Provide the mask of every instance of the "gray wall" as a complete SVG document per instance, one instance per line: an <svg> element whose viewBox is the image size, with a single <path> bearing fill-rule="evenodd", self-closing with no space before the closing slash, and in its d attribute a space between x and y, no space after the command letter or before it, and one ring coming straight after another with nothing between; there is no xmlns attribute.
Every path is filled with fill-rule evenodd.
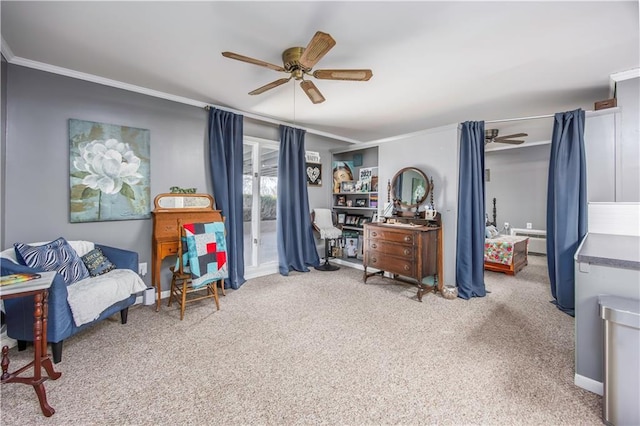
<svg viewBox="0 0 640 426"><path fill-rule="evenodd" d="M616 201L625 202L640 202L640 78L634 78L617 83L616 89L618 105L621 110L621 126L619 151L621 181L617 191L617 197Z"/></svg>
<svg viewBox="0 0 640 426"><path fill-rule="evenodd" d="M381 189L380 198L380 204L386 203L386 183L401 169L405 167L415 167L421 170L434 181L434 205L436 210L442 214L444 244L444 270L443 279L445 285L455 286L455 265L458 193L458 143L459 139L457 126L453 125L427 131L419 134L379 144L379 180ZM383 211L381 204L379 212Z"/></svg>
<svg viewBox="0 0 640 426"><path fill-rule="evenodd" d="M7 81L7 63L3 55L1 57L0 80L0 247L4 247L5 223L5 195L6 193L4 184L5 182L5 173L4 160L6 157L6 132L7 128L6 124L7 120L7 99L6 95Z"/></svg>
<svg viewBox="0 0 640 426"><path fill-rule="evenodd" d="M6 153L2 159L2 166L6 171L3 192L4 198L2 248L8 248L15 242L49 241L61 236L69 240L83 239L137 251L141 261L150 263L151 253L152 219L144 220L80 223L69 223L69 160L68 119L73 118L150 129L151 201L159 193L168 192L170 186L197 187L199 192L211 193L206 137L207 113L204 109L28 68L9 64L7 72L7 125ZM324 162L323 178L326 183L330 159L329 149L346 144L326 138L307 134L306 149L320 151ZM279 141L278 126L245 119L244 134ZM309 190L310 204L323 203L329 198L327 185ZM163 268L163 287L168 288L168 272ZM144 279L150 284L150 273Z"/></svg>
<svg viewBox="0 0 640 426"><path fill-rule="evenodd" d="M496 151L486 151L485 156L485 169L490 169L490 179L485 185L486 211L492 221L492 199L496 197L497 215L497 225L500 230L505 222L509 222L511 228L525 228L527 223L532 223L532 228L546 230L546 214L548 169L551 144L544 144L530 147L521 147Z"/></svg>

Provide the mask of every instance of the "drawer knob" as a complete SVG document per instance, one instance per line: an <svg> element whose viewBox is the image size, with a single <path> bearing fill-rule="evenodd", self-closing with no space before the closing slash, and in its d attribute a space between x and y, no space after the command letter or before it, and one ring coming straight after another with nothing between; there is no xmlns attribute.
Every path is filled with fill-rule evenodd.
<svg viewBox="0 0 640 426"><path fill-rule="evenodd" d="M376 237L378 235L377 232L373 231L371 232L371 236Z"/></svg>
<svg viewBox="0 0 640 426"><path fill-rule="evenodd" d="M410 250L406 248L404 249L404 253L405 255L409 255L411 254L411 250Z"/></svg>
<svg viewBox="0 0 640 426"><path fill-rule="evenodd" d="M371 248L376 249L377 248L377 244L373 243L371 244Z"/></svg>
<svg viewBox="0 0 640 426"><path fill-rule="evenodd" d="M405 265L404 268L405 271L409 271L410 270L410 266L409 265Z"/></svg>
<svg viewBox="0 0 640 426"><path fill-rule="evenodd" d="M408 235L404 237L404 240L407 242L411 242L412 239L411 236Z"/></svg>
<svg viewBox="0 0 640 426"><path fill-rule="evenodd" d="M372 265L373 264L377 263L377 258L373 257L371 260Z"/></svg>

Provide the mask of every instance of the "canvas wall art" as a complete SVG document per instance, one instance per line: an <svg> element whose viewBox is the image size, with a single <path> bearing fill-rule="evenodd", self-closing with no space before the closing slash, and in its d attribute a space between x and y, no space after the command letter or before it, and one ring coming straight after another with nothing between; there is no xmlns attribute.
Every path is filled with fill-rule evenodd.
<svg viewBox="0 0 640 426"><path fill-rule="evenodd" d="M70 223L146 219L150 217L150 131L145 129L74 119L69 119L70 170Z"/></svg>

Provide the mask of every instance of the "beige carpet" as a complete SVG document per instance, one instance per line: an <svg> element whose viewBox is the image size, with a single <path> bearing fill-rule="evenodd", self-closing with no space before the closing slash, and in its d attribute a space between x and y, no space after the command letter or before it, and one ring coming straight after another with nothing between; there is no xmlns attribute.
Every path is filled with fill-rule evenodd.
<svg viewBox="0 0 640 426"><path fill-rule="evenodd" d="M573 385L574 320L551 305L544 257L530 257L530 264L514 278L491 272L484 274L489 293L485 298L446 300L438 295L426 294L422 303L417 302L414 287L375 277L363 284L361 271L345 267L336 272L293 273L288 277L274 275L252 280L221 299L221 311L214 312L211 300L188 306L183 322L175 306L156 313L152 306L131 307L127 326L119 324L117 315L64 342L63 361L55 366L63 374L59 380L45 382L49 401L56 411L52 418L42 417L33 388L19 384L2 385L1 425L178 425L182 424L267 425L368 425L393 424L496 425L601 425L601 398ZM21 365L32 354L31 347L24 353L11 348L12 368Z"/></svg>

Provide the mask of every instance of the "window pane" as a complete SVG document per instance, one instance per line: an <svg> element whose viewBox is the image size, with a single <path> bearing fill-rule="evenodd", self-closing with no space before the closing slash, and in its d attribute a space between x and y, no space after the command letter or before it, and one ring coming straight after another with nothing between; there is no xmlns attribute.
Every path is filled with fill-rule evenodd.
<svg viewBox="0 0 640 426"><path fill-rule="evenodd" d="M252 229L253 177L253 159L252 155L254 145L244 144L243 147L243 224L244 246L244 259L245 267L253 266L257 263L252 257Z"/></svg>
<svg viewBox="0 0 640 426"><path fill-rule="evenodd" d="M261 206L260 213L260 237L259 254L260 264L277 261L276 217L277 181L278 150L273 148L262 147L260 159L260 202Z"/></svg>

